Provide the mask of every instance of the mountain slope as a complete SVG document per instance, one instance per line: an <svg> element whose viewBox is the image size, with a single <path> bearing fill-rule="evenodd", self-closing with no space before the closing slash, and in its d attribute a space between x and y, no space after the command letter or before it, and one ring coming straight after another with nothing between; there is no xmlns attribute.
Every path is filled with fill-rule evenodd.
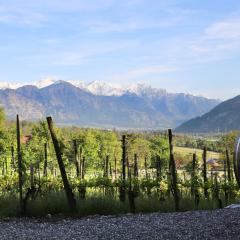
<svg viewBox="0 0 240 240"><path fill-rule="evenodd" d="M8 118L15 118L16 114L20 115L21 119L30 120L37 120L49 115L53 116L54 120L60 124L68 124L89 126L106 127L141 128L162 128L173 127L189 119L203 114L211 109L218 104L219 100L213 100L186 94L177 94L167 93L166 91L144 86L135 88L136 93L125 91L120 95L96 95L80 87L75 86L68 82L58 81L45 87L39 88L35 86L28 85L15 89L4 89L0 90L0 103L5 109Z"/></svg>
<svg viewBox="0 0 240 240"><path fill-rule="evenodd" d="M240 111L239 113L240 105L240 95L228 100L221 103L209 112L200 117L195 118L188 121L176 128L176 131L181 132L203 132L201 133L208 132L224 132L234 130L240 130Z"/></svg>

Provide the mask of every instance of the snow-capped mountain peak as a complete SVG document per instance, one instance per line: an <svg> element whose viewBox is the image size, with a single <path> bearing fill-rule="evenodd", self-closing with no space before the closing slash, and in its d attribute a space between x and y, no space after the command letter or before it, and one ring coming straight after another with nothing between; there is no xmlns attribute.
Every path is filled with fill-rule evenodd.
<svg viewBox="0 0 240 240"><path fill-rule="evenodd" d="M57 84L57 83L61 82L61 80L52 78L46 78L42 79L33 83L32 85L33 85L39 88L43 88L49 86L53 84Z"/></svg>
<svg viewBox="0 0 240 240"><path fill-rule="evenodd" d="M14 83L4 82L0 82L0 89L16 89L24 85L25 84Z"/></svg>
<svg viewBox="0 0 240 240"><path fill-rule="evenodd" d="M108 83L100 81L95 81L88 83L83 82L85 81L75 80L69 80L65 81L54 78L46 78L33 83L31 85L35 86L39 88L44 88L53 84L57 84L63 82L67 82L85 91L87 91L95 95L104 96L120 96L124 94L129 93L135 94L141 96L146 95L150 95L152 96L160 93L167 92L164 90L153 88L149 85L145 83L133 84L123 85L115 83ZM22 84L14 83L0 82L0 89L15 89L29 84Z"/></svg>
<svg viewBox="0 0 240 240"><path fill-rule="evenodd" d="M99 81L95 81L86 85L86 89L90 92L95 95L99 95L108 96L114 95L118 96L123 94L124 92L124 87L119 84L107 83Z"/></svg>

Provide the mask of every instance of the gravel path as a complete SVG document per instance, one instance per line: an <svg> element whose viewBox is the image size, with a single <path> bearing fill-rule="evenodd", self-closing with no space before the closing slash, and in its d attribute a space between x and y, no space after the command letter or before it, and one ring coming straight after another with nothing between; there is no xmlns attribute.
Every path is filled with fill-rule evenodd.
<svg viewBox="0 0 240 240"><path fill-rule="evenodd" d="M60 239L111 239L192 239L240 239L240 209L225 209L225 210L176 213L163 214L159 213L130 215L129 214L116 217L112 216L93 217L78 219L50 219L46 220L40 219L4 219L0 220L0 239Z"/></svg>

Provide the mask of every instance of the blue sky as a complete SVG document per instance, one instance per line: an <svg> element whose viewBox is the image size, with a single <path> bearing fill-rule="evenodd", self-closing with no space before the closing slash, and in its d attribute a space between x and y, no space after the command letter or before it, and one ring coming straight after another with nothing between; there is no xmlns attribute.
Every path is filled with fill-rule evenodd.
<svg viewBox="0 0 240 240"><path fill-rule="evenodd" d="M46 77L60 78L67 80L82 80L88 82L98 80L107 82L126 83L148 83L155 87L164 88L171 92L188 92L214 98L226 99L240 94L240 1L236 0L81 0L18 0L4 1L0 0L0 81L9 82L25 82L30 83Z"/></svg>

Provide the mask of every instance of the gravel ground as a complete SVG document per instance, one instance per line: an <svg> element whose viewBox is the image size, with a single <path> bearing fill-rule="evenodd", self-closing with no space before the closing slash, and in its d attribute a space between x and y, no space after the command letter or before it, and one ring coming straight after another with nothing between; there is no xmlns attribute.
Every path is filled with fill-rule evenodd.
<svg viewBox="0 0 240 240"><path fill-rule="evenodd" d="M19 219L4 219L0 220L0 239L61 239L112 239L200 239L240 239L240 209L226 209L214 211L205 211L178 213L168 213L164 214L160 213L130 215L130 214L119 216L98 216L79 219L29 219L25 218Z"/></svg>

